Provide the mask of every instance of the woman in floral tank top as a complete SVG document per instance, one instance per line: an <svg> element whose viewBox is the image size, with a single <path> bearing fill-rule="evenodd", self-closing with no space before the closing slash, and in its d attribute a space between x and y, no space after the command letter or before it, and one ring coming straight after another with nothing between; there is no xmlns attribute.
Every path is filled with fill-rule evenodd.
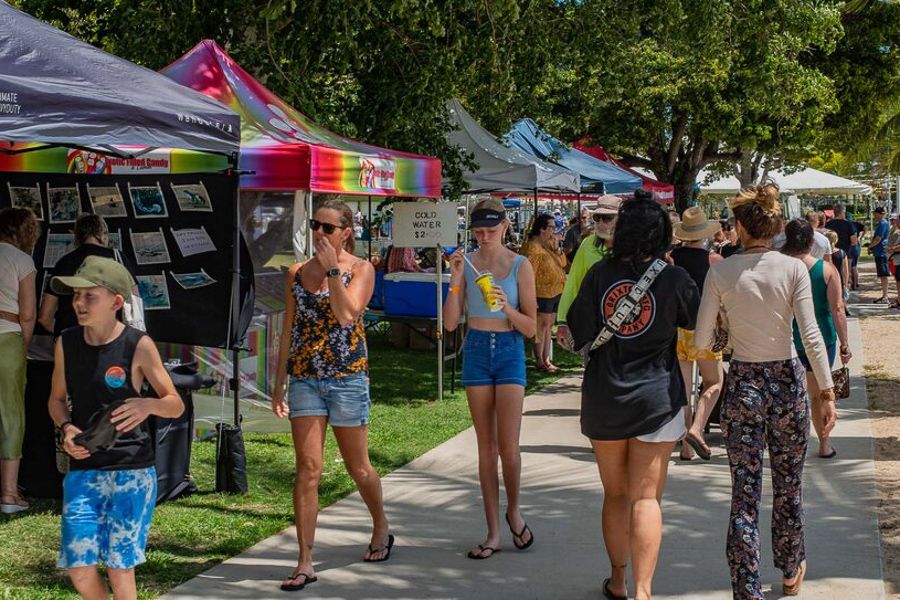
<svg viewBox="0 0 900 600"><path fill-rule="evenodd" d="M310 221L316 253L313 259L293 265L288 271L285 290L286 310L279 350L279 367L272 404L276 416L290 418L296 457L296 474L294 490L295 524L300 548L297 566L280 586L285 591L298 590L317 580L311 555L318 512L318 486L322 471L326 425L331 424L347 470L355 482L372 516L374 533L363 559L368 562L380 562L389 559L393 540L384 510L380 478L370 463L368 453L369 387L367 353L362 317L373 291L374 271L371 263L353 256L353 214L343 202L330 200L321 204Z"/></svg>

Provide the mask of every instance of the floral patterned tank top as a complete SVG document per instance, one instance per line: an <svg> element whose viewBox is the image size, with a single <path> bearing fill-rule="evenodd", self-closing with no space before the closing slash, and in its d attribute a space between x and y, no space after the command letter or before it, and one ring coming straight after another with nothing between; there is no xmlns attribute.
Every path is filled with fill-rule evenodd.
<svg viewBox="0 0 900 600"><path fill-rule="evenodd" d="M363 323L361 318L346 326L341 326L331 308L328 292L312 293L305 289L301 282L302 266L296 273L292 288L296 308L291 330L290 357L288 363L288 374L300 378L339 378L368 371L367 352ZM353 273L347 272L340 276L345 287L349 285Z"/></svg>

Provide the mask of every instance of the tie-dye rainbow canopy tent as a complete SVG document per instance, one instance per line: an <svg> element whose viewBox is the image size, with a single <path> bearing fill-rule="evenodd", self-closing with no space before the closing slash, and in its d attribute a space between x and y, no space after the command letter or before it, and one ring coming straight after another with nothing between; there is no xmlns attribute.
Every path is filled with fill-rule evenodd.
<svg viewBox="0 0 900 600"><path fill-rule="evenodd" d="M249 74L212 40L204 40L161 72L174 80L218 100L240 114L242 123L240 167L256 174L242 176L242 188L250 190L309 190L313 192L381 196L440 197L441 187L441 165L438 159L378 147L348 139L318 125L276 95Z"/></svg>
<svg viewBox="0 0 900 600"><path fill-rule="evenodd" d="M311 234L307 219L312 210L314 194L334 194L364 197L420 197L439 198L441 194L441 164L439 159L382 148L352 140L325 129L288 104L250 75L212 40L204 40L160 72L175 81L218 100L241 116L241 145L239 165L242 170L255 172L241 177L242 228L248 239L255 269L257 297L254 324L248 333L250 351L243 360L242 403L245 430L261 431L282 430L284 426L274 422L266 401L273 388L277 363L277 343L284 313L282 269L311 248ZM217 400L201 396L197 407L198 421L219 411ZM213 365L215 356L189 357Z"/></svg>

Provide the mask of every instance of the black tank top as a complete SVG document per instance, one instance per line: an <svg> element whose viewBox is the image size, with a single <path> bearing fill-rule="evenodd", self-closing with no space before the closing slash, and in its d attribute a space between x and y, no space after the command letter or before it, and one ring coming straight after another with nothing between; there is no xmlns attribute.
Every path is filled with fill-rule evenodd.
<svg viewBox="0 0 900 600"><path fill-rule="evenodd" d="M112 342L98 346L88 345L84 339L84 328L80 326L69 328L62 333L66 384L72 407L71 418L74 425L83 430L88 427L94 414L104 410L110 405L140 395L134 388L132 380L132 362L137 345L145 333L126 325L124 331ZM121 434L112 448L107 451L95 453L85 460L70 459L70 470L118 470L147 468L155 463L155 450L148 422L146 421L128 433Z"/></svg>
<svg viewBox="0 0 900 600"><path fill-rule="evenodd" d="M709 258L710 254L707 250L700 248L680 247L672 250L671 257L675 265L684 268L691 277L697 286L699 291L702 293L705 279L710 268Z"/></svg>

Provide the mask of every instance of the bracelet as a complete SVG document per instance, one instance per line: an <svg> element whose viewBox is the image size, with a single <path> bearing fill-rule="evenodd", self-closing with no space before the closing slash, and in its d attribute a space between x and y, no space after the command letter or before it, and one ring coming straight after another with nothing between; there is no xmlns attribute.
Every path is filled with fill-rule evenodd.
<svg viewBox="0 0 900 600"><path fill-rule="evenodd" d="M451 286L453 287L449 287L449 293L454 294L458 294L460 290L461 289L457 286Z"/></svg>
<svg viewBox="0 0 900 600"><path fill-rule="evenodd" d="M63 434L66 426L67 425L73 425L73 424L71 420L64 420L58 427Z"/></svg>

